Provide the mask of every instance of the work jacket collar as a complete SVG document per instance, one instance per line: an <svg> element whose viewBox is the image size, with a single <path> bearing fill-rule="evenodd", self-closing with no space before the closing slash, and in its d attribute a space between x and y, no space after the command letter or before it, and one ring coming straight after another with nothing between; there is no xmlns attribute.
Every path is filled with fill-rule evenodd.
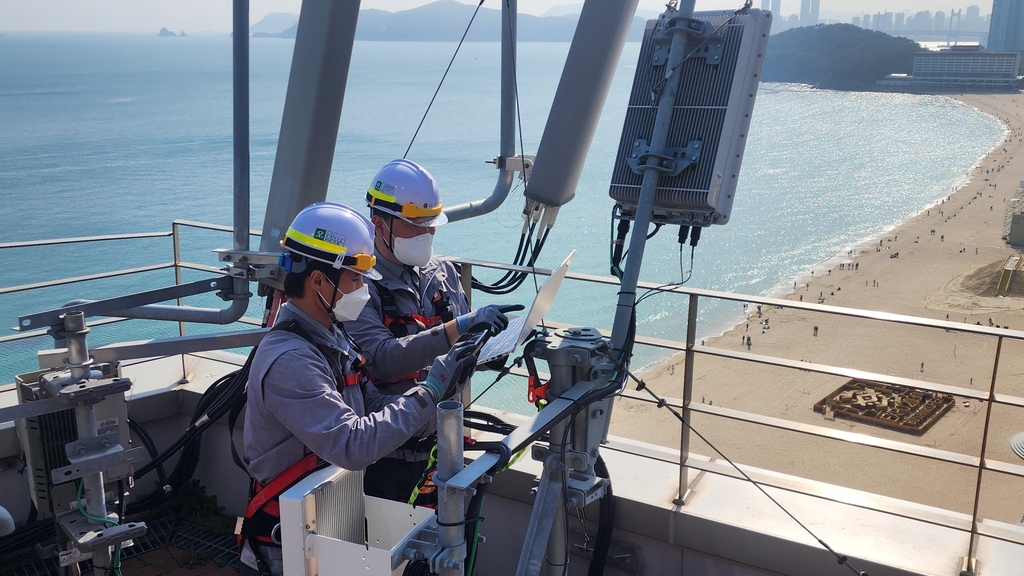
<svg viewBox="0 0 1024 576"><path fill-rule="evenodd" d="M333 327L329 329L318 322L300 308L289 303L283 303L280 309L277 320L278 324L294 319L298 321L302 327L310 336L317 345L347 353L348 349L347 342L341 334L340 329Z"/></svg>
<svg viewBox="0 0 1024 576"><path fill-rule="evenodd" d="M375 247L375 253L377 258L375 266L384 278L382 279L402 279L403 275L411 274L415 274L415 268L398 263L393 262L389 260Z"/></svg>

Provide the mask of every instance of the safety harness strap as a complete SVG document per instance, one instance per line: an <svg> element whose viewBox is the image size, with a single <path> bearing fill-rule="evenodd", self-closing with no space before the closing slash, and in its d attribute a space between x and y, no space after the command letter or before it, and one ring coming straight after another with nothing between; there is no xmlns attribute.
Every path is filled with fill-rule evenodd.
<svg viewBox="0 0 1024 576"><path fill-rule="evenodd" d="M428 317L417 314L403 314L398 307L393 293L379 281L373 280L376 289L381 301L381 307L384 317L384 324L395 337L403 337L412 335L453 319L454 315L451 309L450 299L440 288L431 302L438 312L438 316Z"/></svg>
<svg viewBox="0 0 1024 576"><path fill-rule="evenodd" d="M283 471L265 486L261 486L255 479L251 480L251 496L237 534L237 542L240 548L244 539L249 539L255 554L255 542L267 546L279 546L279 539L275 540L274 533L280 523L280 511L279 496L314 471L324 468L329 464L311 452Z"/></svg>
<svg viewBox="0 0 1024 576"><path fill-rule="evenodd" d="M280 523L280 508L278 496L312 472L326 467L328 463L311 452L283 471L265 486L261 486L255 479L250 478L250 499L236 535L238 545L240 550L244 541L248 540L260 566L260 573L264 572L265 562L259 555L256 545L279 546L279 539L274 539ZM238 454L233 441L233 432L239 416L246 403L247 396L243 395L229 413L228 424L233 460L244 471L249 472ZM356 353L356 358L353 364L354 372L335 377L337 387L356 385L365 382L363 370L365 363L360 354ZM278 330L288 331L301 337L319 350L326 358L327 352L319 347L297 320L293 319L274 326L271 331ZM263 384L261 380L260 387L263 396Z"/></svg>

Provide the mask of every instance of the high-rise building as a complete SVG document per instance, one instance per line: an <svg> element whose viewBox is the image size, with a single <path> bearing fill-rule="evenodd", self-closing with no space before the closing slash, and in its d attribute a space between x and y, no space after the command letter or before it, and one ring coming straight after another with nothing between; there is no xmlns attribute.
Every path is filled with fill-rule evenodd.
<svg viewBox="0 0 1024 576"><path fill-rule="evenodd" d="M859 16L856 16L852 17L852 25L858 27L860 27L861 23L861 17Z"/></svg>
<svg viewBox="0 0 1024 576"><path fill-rule="evenodd" d="M908 23L908 29L913 30L931 30L933 21L930 11L920 11L913 16Z"/></svg>
<svg viewBox="0 0 1024 576"><path fill-rule="evenodd" d="M894 30L903 30L905 26L905 13L900 12L895 15Z"/></svg>
<svg viewBox="0 0 1024 576"><path fill-rule="evenodd" d="M761 5L761 10L766 11L770 10L770 6L771 0L762 0Z"/></svg>
<svg viewBox="0 0 1024 576"><path fill-rule="evenodd" d="M969 23L972 23L980 20L980 7L976 5L971 5L966 8L965 21Z"/></svg>
<svg viewBox="0 0 1024 576"><path fill-rule="evenodd" d="M988 48L995 52L1013 52L1020 53L1024 52L1024 0L993 0L993 6L989 29Z"/></svg>
<svg viewBox="0 0 1024 576"><path fill-rule="evenodd" d="M936 11L934 18L934 30L944 30L945 26L945 15L944 11Z"/></svg>
<svg viewBox="0 0 1024 576"><path fill-rule="evenodd" d="M894 13L886 12L881 15L881 24L875 29L886 32L891 32L893 29L893 19Z"/></svg>
<svg viewBox="0 0 1024 576"><path fill-rule="evenodd" d="M817 25L820 21L819 15L820 13L820 0L811 0L810 11L810 20L809 25Z"/></svg>
<svg viewBox="0 0 1024 576"><path fill-rule="evenodd" d="M781 17L782 14L781 7L782 0L771 0L771 10L773 14L777 17Z"/></svg>
<svg viewBox="0 0 1024 576"><path fill-rule="evenodd" d="M801 0L801 7L799 17L799 21L801 26L806 26L810 25L811 5L811 0Z"/></svg>

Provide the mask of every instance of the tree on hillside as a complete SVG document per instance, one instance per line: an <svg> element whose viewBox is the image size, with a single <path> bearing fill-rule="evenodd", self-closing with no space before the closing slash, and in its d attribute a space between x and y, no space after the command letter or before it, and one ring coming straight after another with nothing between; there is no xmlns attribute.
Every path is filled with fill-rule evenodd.
<svg viewBox="0 0 1024 576"><path fill-rule="evenodd" d="M762 75L763 81L793 82L810 84L823 88L854 90L873 90L876 82L888 74L911 72L915 53L922 49L917 43L909 39L891 36L882 32L868 30L848 24L834 24L795 28L771 36L765 58Z"/></svg>

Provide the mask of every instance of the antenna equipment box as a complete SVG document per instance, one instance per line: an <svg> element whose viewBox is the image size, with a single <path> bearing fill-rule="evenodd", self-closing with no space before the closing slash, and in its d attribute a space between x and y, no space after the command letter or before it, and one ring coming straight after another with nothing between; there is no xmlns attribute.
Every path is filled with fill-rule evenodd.
<svg viewBox="0 0 1024 576"><path fill-rule="evenodd" d="M666 16L648 21L641 48L608 195L616 202L615 219L634 219L644 173L652 163L657 163L661 172L654 204L652 222L703 227L728 223L738 182L739 172L768 41L772 13L752 9L744 13L728 11L698 12L691 18ZM662 151L651 151L650 146L661 87L665 85L669 47L674 28L680 25L693 30L686 43L686 58L671 75L681 74L680 86L675 99L668 138Z"/></svg>

